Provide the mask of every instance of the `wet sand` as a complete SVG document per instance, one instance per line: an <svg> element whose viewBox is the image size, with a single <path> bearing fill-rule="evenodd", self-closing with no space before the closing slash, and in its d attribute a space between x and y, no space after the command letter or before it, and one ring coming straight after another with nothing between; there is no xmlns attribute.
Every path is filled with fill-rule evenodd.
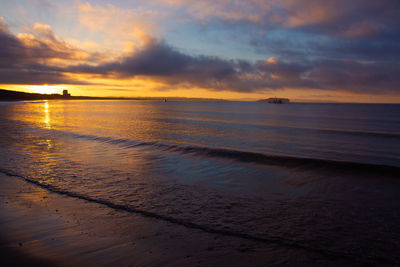
<svg viewBox="0 0 400 267"><path fill-rule="evenodd" d="M0 254L1 262L2 266L35 266L33 267L40 266L57 266L57 263L46 259L43 259L32 256L25 253L19 249L13 248L11 244L5 241L0 240Z"/></svg>
<svg viewBox="0 0 400 267"><path fill-rule="evenodd" d="M0 174L0 244L2 257L7 266L25 265L36 266L173 266L260 266L268 265L279 266L312 266L329 265L336 266L340 264L353 265L365 264L349 259L339 259L332 255L324 255L299 248L289 247L236 237L210 233L133 213L115 210L100 204L57 194L18 178Z"/></svg>

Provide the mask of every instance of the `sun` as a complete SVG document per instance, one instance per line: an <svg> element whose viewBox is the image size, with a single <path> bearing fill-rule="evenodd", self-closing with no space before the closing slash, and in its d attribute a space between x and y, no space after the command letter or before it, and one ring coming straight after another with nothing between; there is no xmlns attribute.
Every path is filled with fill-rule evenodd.
<svg viewBox="0 0 400 267"><path fill-rule="evenodd" d="M28 89L33 93L48 94L58 94L62 92L62 91L67 88L56 86L43 85L41 86L32 86Z"/></svg>

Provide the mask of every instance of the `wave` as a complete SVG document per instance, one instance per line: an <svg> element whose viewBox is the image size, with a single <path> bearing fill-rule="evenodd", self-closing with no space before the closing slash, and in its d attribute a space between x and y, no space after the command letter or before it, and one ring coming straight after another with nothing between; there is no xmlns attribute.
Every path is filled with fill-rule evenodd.
<svg viewBox="0 0 400 267"><path fill-rule="evenodd" d="M216 147L205 147L193 145L177 144L169 144L158 141L147 141L119 138L108 137L75 133L67 131L52 129L32 128L30 123L27 122L17 121L25 127L33 130L49 132L53 135L57 133L64 136L92 141L96 141L116 145L125 148L131 148L144 146L152 147L166 151L184 154L189 154L206 157L223 158L249 163L278 166L290 168L316 168L339 169L343 171L364 171L370 173L393 175L400 175L400 166L350 161L343 161L318 158L312 158L291 156L273 155L261 153L231 149ZM391 136L397 138L400 134L377 133L359 132L352 132L346 131L346 133L350 133L377 136L383 135L387 137ZM341 132L336 130L307 129L311 131L318 131ZM0 119L6 121L12 121L8 119Z"/></svg>
<svg viewBox="0 0 400 267"><path fill-rule="evenodd" d="M188 220L184 220L165 215L160 214L153 212L140 209L126 205L117 204L105 199L91 197L75 192L70 191L56 187L56 186L22 176L0 168L0 172L11 177L16 177L30 183L45 189L51 192L86 201L99 204L113 209L142 215L143 216L153 218L189 228L198 230L209 233L214 234L238 238L265 243L269 243L292 248L299 249L335 258L340 258L352 260L360 263L369 264L372 262L387 264L400 264L396 260L380 257L375 255L366 257L346 251L336 251L312 246L293 240L277 237L258 236L236 231L212 228L208 226L195 223Z"/></svg>
<svg viewBox="0 0 400 267"><path fill-rule="evenodd" d="M250 124L244 123L231 122L221 121L208 120L188 119L178 118L180 119L157 119L157 121L168 122L176 124L176 123L180 123L195 124L202 123L211 125L215 125L231 126L240 128L244 127L247 128L251 127L259 129L268 130L288 130L291 132L295 131L309 133L329 134L357 136L374 137L389 138L400 139L400 134L398 133L377 132L359 131L344 130L326 129L308 128L304 127L288 126L269 124L271 125Z"/></svg>
<svg viewBox="0 0 400 267"><path fill-rule="evenodd" d="M289 168L314 168L339 169L343 171L362 171L370 173L375 173L393 175L400 175L400 167L391 165L376 164L347 161L340 161L325 159L274 155L270 155L261 153L229 149L225 148L205 147L190 145L167 144L156 141L143 141L128 139L123 139L90 135L86 135L67 132L62 132L72 137L111 144L118 145L124 148L130 148L144 146L149 146L157 148L167 152L171 152L183 154L190 154L202 157L207 157L231 159L242 162L250 163L273 166L279 166Z"/></svg>
<svg viewBox="0 0 400 267"><path fill-rule="evenodd" d="M319 133L334 134L350 135L357 136L376 137L391 138L400 139L400 134L392 133L374 132L354 131L339 130L327 129L323 129L303 128L295 128L293 129L298 129L307 132Z"/></svg>

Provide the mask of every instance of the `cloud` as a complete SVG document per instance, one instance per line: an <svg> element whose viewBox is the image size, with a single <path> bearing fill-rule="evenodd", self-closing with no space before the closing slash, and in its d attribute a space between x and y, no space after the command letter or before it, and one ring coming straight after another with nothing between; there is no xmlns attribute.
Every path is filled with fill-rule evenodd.
<svg viewBox="0 0 400 267"><path fill-rule="evenodd" d="M8 27L3 18L0 18L0 81L4 84L42 84L47 83L51 84L58 83L82 83L69 78L61 67L57 67L51 64L55 59L59 64L62 60L69 62L87 57L83 51L70 47L61 40L57 38L47 25L37 24L32 28L32 33L19 34L18 36L13 35L8 29Z"/></svg>
<svg viewBox="0 0 400 267"><path fill-rule="evenodd" d="M398 32L400 25L398 18L400 10L400 2L397 0L387 0L375 1L355 0L351 1L345 0L328 1L314 0L276 0L262 1L258 0L238 1L233 0L215 1L210 0L194 2L190 0L159 0L160 3L174 8L181 11L186 20L197 20L203 23L213 23L213 20L217 19L229 22L247 22L271 29L276 28L296 29L301 31L329 35L334 35L340 38L350 39L355 38L366 38L379 35L386 34L392 30Z"/></svg>
<svg viewBox="0 0 400 267"><path fill-rule="evenodd" d="M179 9L182 12L178 12L185 18L184 21L193 20L201 21L203 23L209 23L216 19L224 20L230 22L242 21L247 21L252 23L261 24L265 21L265 17L270 11L272 5L266 1L251 0L245 1L239 1L229 0L219 1L207 0L201 1L179 0L160 0L158 4L164 4L171 8Z"/></svg>
<svg viewBox="0 0 400 267"><path fill-rule="evenodd" d="M398 32L400 24L397 18L400 10L400 2L396 0L368 1L359 0L349 1L345 0L329 1L310 0L300 1L289 0L281 2L284 10L282 24L285 26L328 35L334 34L338 37L345 38L368 38L380 35L384 35L390 31Z"/></svg>
<svg viewBox="0 0 400 267"><path fill-rule="evenodd" d="M36 0L36 1L41 7L46 8L54 6L52 5L54 4L46 0Z"/></svg>
<svg viewBox="0 0 400 267"><path fill-rule="evenodd" d="M131 78L137 76L144 76L163 81L170 84L187 83L194 85L198 84L204 87L208 87L213 88L220 80L229 78L236 71L231 61L222 60L216 57L208 57L204 56L196 57L184 54L176 50L163 41L153 38L149 38L140 49L136 50L130 55L122 58L118 61L95 66L84 64L70 68L70 72L82 73L101 74L109 77L118 78Z"/></svg>
<svg viewBox="0 0 400 267"><path fill-rule="evenodd" d="M204 88L210 90L221 90L241 92L258 92L286 88L309 88L325 90L342 90L360 93L392 93L399 94L400 73L398 64L360 62L352 60L320 60L295 62L282 60L272 57L266 60L253 63L242 60L224 60L217 57L197 56L191 56L175 50L164 41L150 38L141 48L130 55L117 61L96 66L84 64L72 67L69 71L79 73L96 74L111 78L126 79L136 77L147 77L169 86L173 85L177 88Z"/></svg>
<svg viewBox="0 0 400 267"><path fill-rule="evenodd" d="M313 68L307 73L307 78L312 80L318 84L320 89L341 90L349 91L359 93L388 94L394 94L399 95L400 91L399 87L400 81L400 69L398 64L389 63L376 63L351 61L337 61L327 60L325 61L313 62Z"/></svg>
<svg viewBox="0 0 400 267"><path fill-rule="evenodd" d="M14 64L22 61L25 62L37 62L40 60L44 61L59 60L83 60L90 57L91 55L84 51L70 45L61 38L57 37L51 29L49 25L35 23L32 28L26 28L27 32L14 35L8 30L8 27L3 18L0 18L0 33L2 40L0 44L1 48L1 58L5 60L9 57L9 61L2 61L8 64Z"/></svg>
<svg viewBox="0 0 400 267"><path fill-rule="evenodd" d="M369 41L353 39L340 40L330 37L321 38L317 36L302 36L292 32L288 32L276 37L267 37L256 35L252 35L249 41L255 52L259 54L271 54L276 57L289 58L296 60L323 59L330 59L334 60L351 59L361 61L386 62L399 62L400 58L400 47L398 44L400 37L386 38L379 38L368 40Z"/></svg>
<svg viewBox="0 0 400 267"><path fill-rule="evenodd" d="M379 43L368 42L364 44L359 40L346 40L347 46L340 47L343 41L328 39L326 46L330 49L324 50L323 41L304 42L302 48L291 54L283 49L293 48L293 44L272 43L275 49L281 48L275 55L253 62L242 59L228 60L213 56L201 55L196 56L184 53L170 45L164 39L149 35L141 35L141 41L130 53L121 53L116 59L105 61L103 56L76 48L55 34L48 25L36 23L24 33L15 35L10 32L3 19L0 19L0 79L3 84L85 84L91 83L74 77L82 76L88 78L95 77L110 81L135 79L153 81L159 90L200 88L215 91L252 92L263 92L281 89L316 89L330 91L339 90L360 93L400 95L400 68L398 60L362 60L355 58L337 57L346 53L351 54L360 49L366 54L370 51L375 51ZM313 53L330 51L331 57L309 57L306 50L308 44ZM398 59L398 48L393 47L392 54ZM388 48L388 43L383 40L384 47ZM374 55L374 59L383 57Z"/></svg>
<svg viewBox="0 0 400 267"><path fill-rule="evenodd" d="M2 84L24 84L31 85L35 84L39 85L48 84L68 84L85 85L90 83L83 81L73 79L67 76L62 69L53 68L48 66L37 64L28 64L23 66L19 65L15 65L6 67L0 66L0 79Z"/></svg>
<svg viewBox="0 0 400 267"><path fill-rule="evenodd" d="M107 38L118 39L123 41L142 40L143 35L154 34L157 28L157 24L153 21L162 17L164 15L157 11L149 9L145 9L140 7L133 9L123 9L111 4L105 5L107 6L93 5L88 2L83 3L79 1L77 3L78 19L81 25L85 26L87 28L92 32L103 34Z"/></svg>
<svg viewBox="0 0 400 267"><path fill-rule="evenodd" d="M239 1L232 0L214 1L208 0L195 2L188 0L157 0L159 4L168 7L186 23L201 24L201 30L206 31L222 33L225 39L228 31L235 39L230 40L242 49L248 49L248 44L252 47L254 53L264 57L290 58L294 61L315 60L334 60L351 59L361 61L367 60L379 63L390 62L394 63L400 61L400 21L397 16L400 12L400 1L396 0L369 1L361 0L340 0L334 1L312 0L277 0L261 1L257 0Z"/></svg>

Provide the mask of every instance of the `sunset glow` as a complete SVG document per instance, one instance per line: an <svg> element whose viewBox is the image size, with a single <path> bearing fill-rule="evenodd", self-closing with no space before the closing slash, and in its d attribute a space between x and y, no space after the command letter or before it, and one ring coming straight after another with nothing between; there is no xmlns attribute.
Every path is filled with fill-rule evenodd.
<svg viewBox="0 0 400 267"><path fill-rule="evenodd" d="M33 86L29 87L29 91L33 93L48 94L58 94L62 93L63 90L67 88L63 87L55 86L44 85L42 86Z"/></svg>
<svg viewBox="0 0 400 267"><path fill-rule="evenodd" d="M1 61L7 63L0 66L0 88L14 90L49 94L58 93L65 87L74 95L101 96L176 96L252 100L272 96L288 97L295 101L384 102L400 103L398 58L400 53L397 42L400 26L398 19L399 2L388 0L379 3L363 1L336 1L330 5L320 1L274 1L247 1L242 3L234 1L171 1L159 0L147 2L139 1L72 1L54 2L36 1L2 1L0 20Z"/></svg>

